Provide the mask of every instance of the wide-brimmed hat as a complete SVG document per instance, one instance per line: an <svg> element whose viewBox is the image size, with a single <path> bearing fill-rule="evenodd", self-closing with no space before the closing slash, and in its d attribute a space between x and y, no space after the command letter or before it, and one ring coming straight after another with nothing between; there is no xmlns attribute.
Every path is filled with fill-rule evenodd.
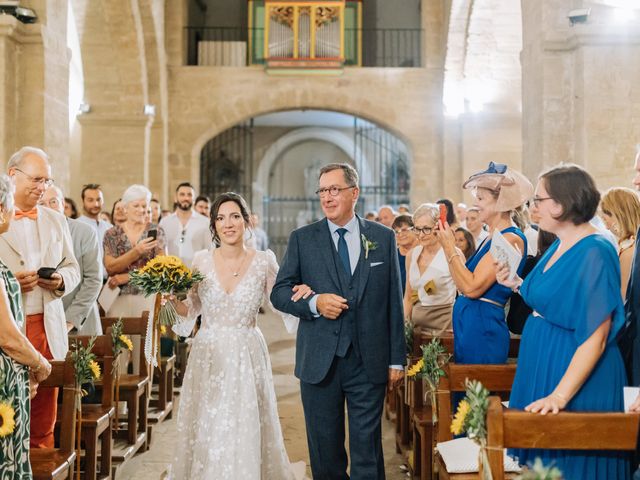
<svg viewBox="0 0 640 480"><path fill-rule="evenodd" d="M532 183L521 173L508 167L507 165L490 162L488 168L471 176L463 185L464 189L480 188L484 188L498 193L498 198L496 204L496 211L503 212L510 211L522 205L533 196L534 190Z"/></svg>

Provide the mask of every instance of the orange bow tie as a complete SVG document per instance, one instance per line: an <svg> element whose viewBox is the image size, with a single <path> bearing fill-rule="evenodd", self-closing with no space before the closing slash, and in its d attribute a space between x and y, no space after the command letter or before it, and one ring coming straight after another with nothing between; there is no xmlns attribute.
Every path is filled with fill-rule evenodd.
<svg viewBox="0 0 640 480"><path fill-rule="evenodd" d="M28 218L33 220L37 220L38 215L38 211L36 207L31 210L27 211L23 211L16 209L15 212L14 216L15 220L18 220L24 218Z"/></svg>

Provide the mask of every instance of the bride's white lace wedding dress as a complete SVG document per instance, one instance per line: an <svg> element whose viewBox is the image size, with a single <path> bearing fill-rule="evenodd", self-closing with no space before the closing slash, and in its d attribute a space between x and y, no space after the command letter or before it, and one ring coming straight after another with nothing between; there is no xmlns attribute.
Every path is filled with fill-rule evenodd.
<svg viewBox="0 0 640 480"><path fill-rule="evenodd" d="M169 478L175 480L211 480L215 479L280 480L294 479L285 449L277 408L270 362L266 342L256 323L259 308L270 293L278 268L273 252L256 252L247 271L231 293L225 292L217 278L211 251L198 253L194 259L194 267L206 276L197 289L189 294L186 302L189 306L188 320L174 328L180 335L188 335L197 315L202 315L201 327L193 340L188 364L181 393L177 418L177 432ZM286 316L285 321L289 331L297 324L295 317Z"/></svg>

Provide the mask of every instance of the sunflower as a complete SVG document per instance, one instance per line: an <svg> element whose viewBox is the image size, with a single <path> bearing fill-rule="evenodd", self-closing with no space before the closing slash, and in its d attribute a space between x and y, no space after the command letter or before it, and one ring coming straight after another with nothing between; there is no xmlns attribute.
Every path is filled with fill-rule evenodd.
<svg viewBox="0 0 640 480"><path fill-rule="evenodd" d="M127 349L131 351L133 350L133 346L132 342L128 336L124 334L121 334L119 337L120 342L125 345Z"/></svg>
<svg viewBox="0 0 640 480"><path fill-rule="evenodd" d="M161 325L160 327L160 331L161 335L165 335L167 333L167 329L165 325Z"/></svg>
<svg viewBox="0 0 640 480"><path fill-rule="evenodd" d="M96 361L92 360L89 363L89 367L93 375L93 376L96 380L100 378L101 374L101 372L100 367Z"/></svg>
<svg viewBox="0 0 640 480"><path fill-rule="evenodd" d="M457 411L453 420L450 427L451 432L455 435L460 435L463 431L466 418L471 408L469 403L467 400L463 400L459 403Z"/></svg>
<svg viewBox="0 0 640 480"><path fill-rule="evenodd" d="M422 358L408 370L407 375L409 377L413 377L420 373L425 363L423 358Z"/></svg>
<svg viewBox="0 0 640 480"><path fill-rule="evenodd" d="M13 408L9 403L5 402L0 402L0 438L5 437L13 433L15 426L15 412Z"/></svg>

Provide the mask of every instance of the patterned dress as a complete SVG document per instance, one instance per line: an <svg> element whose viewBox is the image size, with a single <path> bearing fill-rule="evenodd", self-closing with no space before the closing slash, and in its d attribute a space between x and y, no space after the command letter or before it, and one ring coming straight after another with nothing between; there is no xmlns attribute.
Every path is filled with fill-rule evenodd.
<svg viewBox="0 0 640 480"><path fill-rule="evenodd" d="M0 348L0 400L9 401L15 412L15 428L13 434L0 438L0 480L27 480L32 478L32 474L29 459L29 433L30 427L29 372L27 367L15 361ZM5 265L0 260L0 279L4 282L9 298L9 305L14 319L20 329L24 321L19 283Z"/></svg>

